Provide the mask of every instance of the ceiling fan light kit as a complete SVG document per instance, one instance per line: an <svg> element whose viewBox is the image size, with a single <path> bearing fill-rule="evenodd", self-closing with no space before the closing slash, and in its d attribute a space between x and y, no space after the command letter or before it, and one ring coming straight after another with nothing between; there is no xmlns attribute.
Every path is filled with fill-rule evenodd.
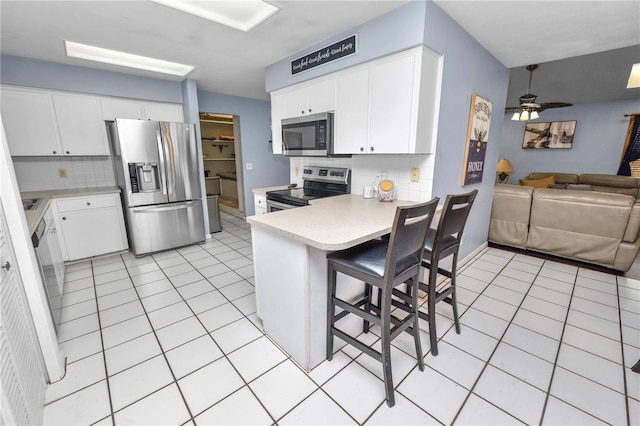
<svg viewBox="0 0 640 426"><path fill-rule="evenodd" d="M519 97L519 101L520 103L518 107L508 107L505 109L505 113L514 112L511 118L512 121L526 121L538 119L540 117L539 113L546 109L573 106L569 103L559 102L546 103L540 104L536 103L537 95L531 94L531 84L533 72L538 68L538 64L533 64L526 67L530 74L527 93Z"/></svg>

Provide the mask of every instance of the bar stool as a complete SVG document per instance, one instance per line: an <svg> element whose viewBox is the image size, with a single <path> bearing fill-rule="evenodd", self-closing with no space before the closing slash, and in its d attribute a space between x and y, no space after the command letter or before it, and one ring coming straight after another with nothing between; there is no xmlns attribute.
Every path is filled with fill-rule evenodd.
<svg viewBox="0 0 640 426"><path fill-rule="evenodd" d="M394 305L399 307L408 312L412 312L412 308L406 301L412 293L417 293L414 283L418 282L418 289L426 292L428 296L428 306L427 313L419 310L419 317L428 321L430 338L431 352L433 356L438 356L435 306L439 301L444 301L452 306L456 332L460 335L460 328L456 297L456 272L459 248L460 248L464 229L470 211L478 191L474 190L468 193L456 195L448 195L445 201L437 229L429 229L427 236L423 255L422 266L429 269L428 283L412 280L408 280L405 295L395 290L394 295L403 302L394 301ZM438 273L450 278L450 284L445 288L437 289L437 283ZM439 262L449 256L453 256L450 271L439 267Z"/></svg>
<svg viewBox="0 0 640 426"><path fill-rule="evenodd" d="M392 289L411 278L417 281L427 233L436 210L439 199L435 198L427 203L410 206L402 206L397 208L389 240L372 240L348 249L327 255L328 265L327 355L327 359L331 361L333 354L333 336L337 336L383 364L386 398L388 406L394 406L394 389L391 369L390 342L404 331L410 330L414 337L419 368L424 369L423 357L420 343L418 321L418 300L417 293L405 304L412 313L401 320L390 315ZM381 326L381 353L375 350L335 327L336 321L352 313L363 319L363 332L368 333L371 323ZM355 302L349 302L336 297L337 271L365 282L364 296ZM372 302L372 286L378 287L382 295L377 302ZM336 307L343 310L336 314Z"/></svg>

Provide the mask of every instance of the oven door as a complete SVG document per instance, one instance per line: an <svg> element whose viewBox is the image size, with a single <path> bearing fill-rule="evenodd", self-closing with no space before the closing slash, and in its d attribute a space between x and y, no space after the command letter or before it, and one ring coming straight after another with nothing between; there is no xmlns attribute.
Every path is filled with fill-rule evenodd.
<svg viewBox="0 0 640 426"><path fill-rule="evenodd" d="M277 201L267 199L267 213L269 213L277 211L290 209L304 206L302 205L297 205L289 204Z"/></svg>
<svg viewBox="0 0 640 426"><path fill-rule="evenodd" d="M321 113L307 116L282 120L282 132L283 154L289 156L328 156L330 149L332 130L332 113Z"/></svg>

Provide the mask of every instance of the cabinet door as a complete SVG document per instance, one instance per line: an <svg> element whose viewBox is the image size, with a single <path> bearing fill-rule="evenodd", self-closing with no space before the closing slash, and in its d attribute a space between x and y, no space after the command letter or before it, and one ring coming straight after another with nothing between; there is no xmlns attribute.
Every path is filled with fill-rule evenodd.
<svg viewBox="0 0 640 426"><path fill-rule="evenodd" d="M397 58L374 65L371 69L370 114L370 124L369 149L371 153L385 154L390 153L409 153L409 148L411 132L411 116L414 106L414 87L419 87L414 84L416 54Z"/></svg>
<svg viewBox="0 0 640 426"><path fill-rule="evenodd" d="M258 194L254 194L254 205L255 215L267 214L266 213L266 195Z"/></svg>
<svg viewBox="0 0 640 426"><path fill-rule="evenodd" d="M301 88L294 89L284 93L284 106L285 118L297 117L308 114L307 97L307 91L306 87L299 87Z"/></svg>
<svg viewBox="0 0 640 426"><path fill-rule="evenodd" d="M53 99L64 155L109 155L109 151L105 125L102 116L98 99L93 97L58 95L53 95Z"/></svg>
<svg viewBox="0 0 640 426"><path fill-rule="evenodd" d="M310 84L307 88L307 110L309 114L326 112L335 110L336 102L336 83L334 78Z"/></svg>
<svg viewBox="0 0 640 426"><path fill-rule="evenodd" d="M369 88L370 80L368 67L360 70L338 76L336 83L336 104L334 120L335 131L334 135L334 153L339 154L361 154L368 152L369 101Z"/></svg>
<svg viewBox="0 0 640 426"><path fill-rule="evenodd" d="M2 117L11 156L45 156L58 154L60 150L59 139L51 97L48 93L41 93L3 89L1 95Z"/></svg>
<svg viewBox="0 0 640 426"><path fill-rule="evenodd" d="M127 248L126 240L122 239L122 216L112 209L95 209L65 213L60 215L60 222L62 226L62 233L70 261L123 250Z"/></svg>
<svg viewBox="0 0 640 426"><path fill-rule="evenodd" d="M155 121L180 122L184 122L184 118L182 108L182 106L177 104L162 103L144 102L145 119Z"/></svg>
<svg viewBox="0 0 640 426"><path fill-rule="evenodd" d="M137 101L118 99L103 99L99 102L101 103L102 115L103 120L113 121L117 118L134 119L143 119L142 103Z"/></svg>
<svg viewBox="0 0 640 426"><path fill-rule="evenodd" d="M275 94L271 93L271 119L272 141L272 149L274 154L282 154L283 150L282 145L282 132L281 121L285 116L285 97L283 93Z"/></svg>

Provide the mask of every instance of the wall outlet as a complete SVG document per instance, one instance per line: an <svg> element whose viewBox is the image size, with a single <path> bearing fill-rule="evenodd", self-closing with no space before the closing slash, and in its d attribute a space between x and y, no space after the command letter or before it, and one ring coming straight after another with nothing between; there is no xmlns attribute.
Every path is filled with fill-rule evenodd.
<svg viewBox="0 0 640 426"><path fill-rule="evenodd" d="M410 181L413 182L419 182L420 173L420 169L418 168L412 168L411 170L411 174Z"/></svg>
<svg viewBox="0 0 640 426"><path fill-rule="evenodd" d="M67 172L65 168L59 168L58 171L59 178L67 178Z"/></svg>
<svg viewBox="0 0 640 426"><path fill-rule="evenodd" d="M253 164L251 163L246 163L246 170L253 170Z"/></svg>

